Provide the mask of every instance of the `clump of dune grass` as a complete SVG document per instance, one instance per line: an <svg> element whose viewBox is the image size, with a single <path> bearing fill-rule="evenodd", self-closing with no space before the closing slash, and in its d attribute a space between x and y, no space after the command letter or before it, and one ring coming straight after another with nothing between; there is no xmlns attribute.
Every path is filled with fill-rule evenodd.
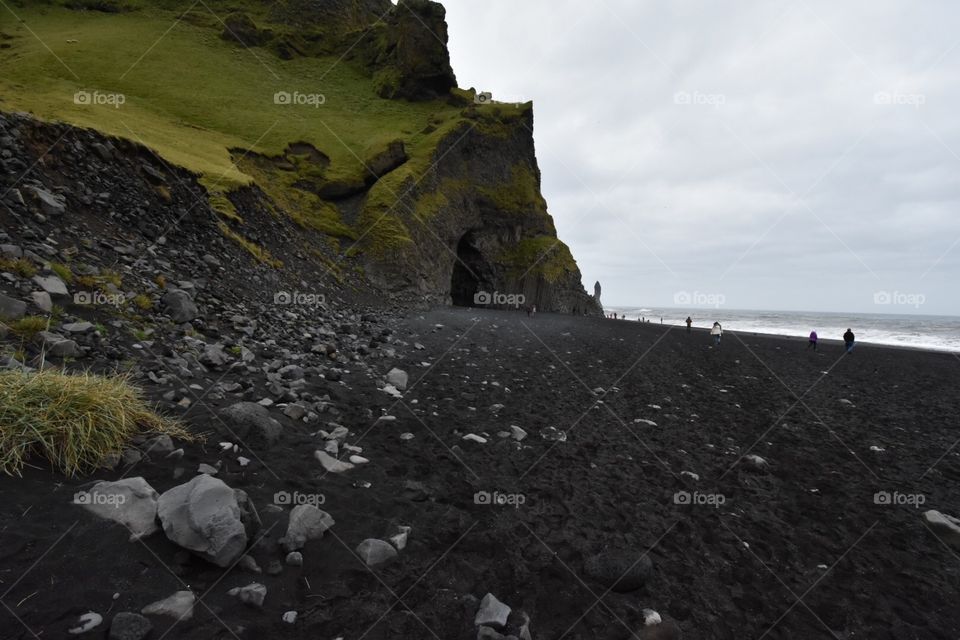
<svg viewBox="0 0 960 640"><path fill-rule="evenodd" d="M55 371L28 372L0 372L0 471L9 475L21 475L25 462L35 456L47 459L54 469L71 476L92 471L101 466L107 454L123 450L133 436L140 434L163 434L189 441L194 437L178 422L158 415L145 402L139 389L131 385L126 376L101 376L90 374L67 374Z"/></svg>

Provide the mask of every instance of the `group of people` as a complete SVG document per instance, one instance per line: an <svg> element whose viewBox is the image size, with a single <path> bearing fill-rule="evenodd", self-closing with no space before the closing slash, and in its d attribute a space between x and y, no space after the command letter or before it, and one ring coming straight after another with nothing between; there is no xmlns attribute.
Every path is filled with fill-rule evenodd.
<svg viewBox="0 0 960 640"><path fill-rule="evenodd" d="M851 354L853 350L855 342L855 335L849 327L843 335L843 339L846 353ZM812 348L815 352L817 350L818 338L817 332L815 330L810 332L808 343L808 349Z"/></svg>
<svg viewBox="0 0 960 640"><path fill-rule="evenodd" d="M843 335L844 346L847 354L852 354L855 342L855 335L849 327ZM712 326L710 332L714 345L719 346L721 342L723 331L721 323L716 320ZM816 351L818 343L818 334L814 329L810 334L807 348ZM692 318L688 316L685 321L688 333L692 332Z"/></svg>

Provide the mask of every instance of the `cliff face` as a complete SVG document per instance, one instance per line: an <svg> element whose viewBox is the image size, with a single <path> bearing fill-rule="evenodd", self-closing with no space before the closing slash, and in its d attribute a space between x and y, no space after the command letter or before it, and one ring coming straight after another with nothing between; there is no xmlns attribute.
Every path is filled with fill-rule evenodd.
<svg viewBox="0 0 960 640"><path fill-rule="evenodd" d="M367 273L377 285L389 290L413 290L432 301L469 306L497 306L536 305L537 309L571 313L601 313L591 297L583 290L579 270L567 246L556 237L556 230L540 191L540 174L534 150L532 106L528 105L470 105L463 110L463 121L442 137L430 159L431 167L419 178L412 173L390 190L395 199L381 199L379 205L366 205L367 223L371 224ZM386 251L377 251L378 226L402 227L410 241L395 243ZM496 295L513 297L510 302L499 301ZM367 202L378 199L375 186Z"/></svg>
<svg viewBox="0 0 960 640"><path fill-rule="evenodd" d="M122 137L131 134L166 160L195 172L209 193L210 213L225 236L249 248L263 242L250 208L264 208L323 238L306 253L318 255L343 284L361 276L386 293L436 304L507 306L534 305L542 311L601 314L598 302L584 291L579 270L567 246L559 240L540 188L540 174L534 149L532 104L500 104L459 89L449 61L444 8L431 0L306 0L240 0L214 10L228 12L223 21L190 3L174 0L158 5L141 0L105 0L103 6L123 12L77 12L69 0L50 0L49 8L24 13L40 35L71 23L86 47L57 50L67 63L88 70L90 85L129 95L137 118L121 129L113 112L96 104L64 106L62 80L26 56L34 36L19 26L3 36L10 46L0 53L0 64L17 72L0 82L0 92L13 108ZM119 82L111 66L97 66L108 50L136 60L148 35L168 29L171 14L184 24ZM242 62L252 47L260 64L253 76ZM190 72L169 73L189 55ZM224 104L221 95L232 95L240 110ZM284 255L268 263L282 270Z"/></svg>

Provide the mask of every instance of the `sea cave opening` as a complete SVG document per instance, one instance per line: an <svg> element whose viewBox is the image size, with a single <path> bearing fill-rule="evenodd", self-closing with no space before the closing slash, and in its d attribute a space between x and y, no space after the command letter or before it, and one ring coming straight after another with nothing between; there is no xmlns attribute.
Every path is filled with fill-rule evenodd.
<svg viewBox="0 0 960 640"><path fill-rule="evenodd" d="M456 252L457 258L454 262L451 278L451 296L453 305L469 307L487 304L476 294L485 292L490 293L488 285L492 282L492 269L480 251L474 245L474 239L472 233L468 232L459 241Z"/></svg>

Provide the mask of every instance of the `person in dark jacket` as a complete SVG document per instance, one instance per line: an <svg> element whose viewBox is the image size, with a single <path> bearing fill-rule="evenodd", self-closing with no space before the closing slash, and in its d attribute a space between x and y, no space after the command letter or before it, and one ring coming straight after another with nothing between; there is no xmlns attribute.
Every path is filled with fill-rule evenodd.
<svg viewBox="0 0 960 640"><path fill-rule="evenodd" d="M815 352L817 348L818 335L815 330L810 332L809 338L808 349L812 347Z"/></svg>
<svg viewBox="0 0 960 640"><path fill-rule="evenodd" d="M844 344L845 342L846 353L851 354L853 350L855 342L855 335L849 327L843 335Z"/></svg>
<svg viewBox="0 0 960 640"><path fill-rule="evenodd" d="M689 315L688 317L685 322L686 322L687 332L690 333L691 331L692 322L693 322L691 317Z"/></svg>

